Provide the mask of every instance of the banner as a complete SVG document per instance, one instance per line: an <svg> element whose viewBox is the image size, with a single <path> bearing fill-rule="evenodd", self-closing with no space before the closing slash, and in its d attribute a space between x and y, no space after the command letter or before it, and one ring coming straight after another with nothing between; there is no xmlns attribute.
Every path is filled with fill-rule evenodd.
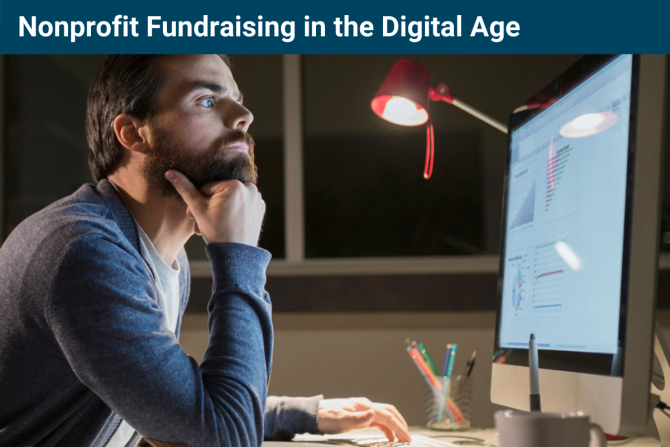
<svg viewBox="0 0 670 447"><path fill-rule="evenodd" d="M39 0L15 1L0 0L0 53L11 54L60 53L64 54L151 53L221 53L276 54L283 53L318 54L550 54L563 53L670 53L670 3L666 0L644 0L626 3L563 0L559 2L511 1L448 2L444 1L359 1L319 2L308 1L278 2L265 1L227 2L206 0L174 1L122 1L93 3L83 0L53 1Z"/></svg>

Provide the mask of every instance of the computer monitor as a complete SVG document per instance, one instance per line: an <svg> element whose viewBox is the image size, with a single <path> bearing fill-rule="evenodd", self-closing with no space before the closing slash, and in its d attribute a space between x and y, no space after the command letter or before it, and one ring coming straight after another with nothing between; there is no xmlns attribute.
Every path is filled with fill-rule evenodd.
<svg viewBox="0 0 670 447"><path fill-rule="evenodd" d="M539 349L541 410L551 412L584 411L609 434L643 435L648 421L658 252L665 72L664 56L621 55L617 56L585 56L532 98L543 98L551 106L512 113L510 118L498 298L495 351L500 356L492 365L491 401L509 407L529 411L528 339L534 332Z"/></svg>

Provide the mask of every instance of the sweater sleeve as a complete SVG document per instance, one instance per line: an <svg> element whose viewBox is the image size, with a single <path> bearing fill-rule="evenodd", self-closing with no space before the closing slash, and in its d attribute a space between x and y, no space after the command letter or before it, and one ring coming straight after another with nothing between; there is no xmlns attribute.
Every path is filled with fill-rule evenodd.
<svg viewBox="0 0 670 447"><path fill-rule="evenodd" d="M78 378L145 438L192 447L220 445L260 446L263 440L263 419L273 342L270 299L264 289L266 268L271 256L265 250L241 244L225 243L207 245L213 271L213 292L208 306L210 335L208 347L201 365L185 354L174 335L165 325L163 316L157 305L153 282L143 262L111 241L95 235L80 238L73 242L61 260L51 286L47 308L49 324L62 351Z"/></svg>
<svg viewBox="0 0 670 447"><path fill-rule="evenodd" d="M324 398L322 395L310 397L283 397L269 396L267 400L265 414L265 438L268 440L289 440L299 433L306 433L319 434L317 422L317 415L320 401Z"/></svg>

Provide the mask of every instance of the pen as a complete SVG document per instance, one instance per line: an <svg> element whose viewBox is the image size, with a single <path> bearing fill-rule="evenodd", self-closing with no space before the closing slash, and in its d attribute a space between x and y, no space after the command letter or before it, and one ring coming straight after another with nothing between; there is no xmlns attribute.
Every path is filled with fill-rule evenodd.
<svg viewBox="0 0 670 447"><path fill-rule="evenodd" d="M426 381L433 392L437 394L439 386L433 377L431 377L431 373L428 368L429 368L421 356L419 351L413 346L407 348L407 351Z"/></svg>
<svg viewBox="0 0 670 447"><path fill-rule="evenodd" d="M452 397L447 397L447 402L448 410L451 412L450 417L451 418L457 422L463 421L464 417L464 416L460 409L456 404L451 398Z"/></svg>
<svg viewBox="0 0 670 447"><path fill-rule="evenodd" d="M424 346L423 343L419 343L419 348L420 352L427 363L430 367L431 369L434 373L437 376L438 372L432 360Z"/></svg>
<svg viewBox="0 0 670 447"><path fill-rule="evenodd" d="M449 363L451 348L452 350L452 344L447 344L446 347L445 357L444 359L442 372L442 376L445 376L447 373L448 361Z"/></svg>
<svg viewBox="0 0 670 447"><path fill-rule="evenodd" d="M457 344L453 344L449 350L449 344L447 348L449 351L449 357L446 374L443 376L442 397L440 404L438 416L438 420L441 420L445 406L446 401L449 395L450 381L454 362L457 349ZM449 409L447 408L450 418L454 419Z"/></svg>
<svg viewBox="0 0 670 447"><path fill-rule="evenodd" d="M453 344L450 353L450 357L447 369L446 376L450 378L452 374L455 357L457 350L457 344Z"/></svg>
<svg viewBox="0 0 670 447"><path fill-rule="evenodd" d="M472 375L472 370L475 366L475 360L477 357L477 351L472 351L472 355L470 356L470 360L467 361L469 362L465 365L465 369L463 371L463 377L468 377L471 373Z"/></svg>
<svg viewBox="0 0 670 447"><path fill-rule="evenodd" d="M442 419L442 416L444 408L444 392L446 388L446 382L445 377L447 373L448 364L450 359L450 355L452 347L452 344L447 344L446 348L441 377L442 390L441 400L437 416L438 417L438 421ZM448 393L447 396L448 399Z"/></svg>
<svg viewBox="0 0 670 447"><path fill-rule="evenodd" d="M441 393L439 393L440 383L437 378L429 368L427 364L416 347L411 344L407 347L407 351L427 383L430 388L437 398L441 398ZM452 419L457 422L463 419L464 416L454 401L449 397L447 397L448 413ZM452 411L455 417L451 415Z"/></svg>
<svg viewBox="0 0 670 447"><path fill-rule="evenodd" d="M466 380L471 374L474 366L477 353L477 351L473 351L473 353L466 365L461 376L461 384L464 384Z"/></svg>
<svg viewBox="0 0 670 447"><path fill-rule="evenodd" d="M540 412L541 408L539 388L538 352L534 333L530 334L529 347L529 359L530 381L530 408L531 412Z"/></svg>

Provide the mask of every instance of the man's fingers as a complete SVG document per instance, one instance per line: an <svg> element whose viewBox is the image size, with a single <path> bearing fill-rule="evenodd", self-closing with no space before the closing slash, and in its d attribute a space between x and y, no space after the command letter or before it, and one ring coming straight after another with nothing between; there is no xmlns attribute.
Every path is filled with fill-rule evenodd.
<svg viewBox="0 0 670 447"><path fill-rule="evenodd" d="M411 440L409 433L408 426L406 422L399 412L394 406L386 404L373 403L363 397L354 399L356 409L360 411L371 407L376 410L376 416L374 422L380 426L385 426L397 434L398 438L404 442L410 442Z"/></svg>
<svg viewBox="0 0 670 447"><path fill-rule="evenodd" d="M349 399L325 399L320 402L318 427L325 433L330 433L331 425L334 433L338 433L368 427L375 427L382 431L391 442L398 438L401 442L411 442L411 438L406 421L393 405L374 403L364 398L353 398Z"/></svg>
<svg viewBox="0 0 670 447"><path fill-rule="evenodd" d="M199 192L200 192L204 195L208 196L212 196L217 193L221 192L230 187L231 182L235 181L218 181L216 182L211 182L204 185L199 188Z"/></svg>
<svg viewBox="0 0 670 447"><path fill-rule="evenodd" d="M208 196L212 196L217 193L224 191L232 187L240 186L244 185L245 187L253 192L258 192L257 187L254 183L248 182L241 182L237 180L228 180L222 181L211 182L204 185L199 188L199 192L204 195Z"/></svg>
<svg viewBox="0 0 670 447"><path fill-rule="evenodd" d="M391 412L406 429L408 428L408 425L403 417L399 411L393 405L381 403L371 403L368 399L364 398L356 398L356 407L360 410L372 407L375 408L380 408Z"/></svg>
<svg viewBox="0 0 670 447"><path fill-rule="evenodd" d="M395 435L393 431L388 427L384 425L373 422L373 423L370 424L370 427L374 427L379 429L380 430L384 433L388 440L392 442L395 441Z"/></svg>
<svg viewBox="0 0 670 447"><path fill-rule="evenodd" d="M352 429L357 428L363 428L373 424L385 433L389 440L394 440L396 435L401 442L410 442L411 438L405 421L401 418L396 417L395 412L391 412L390 405L377 405L373 404L375 408L365 411L360 411L355 413L351 413L352 416L356 415L356 422L352 422ZM366 413L370 413L374 416L370 420L360 417ZM359 406L365 406L368 404L359 403Z"/></svg>
<svg viewBox="0 0 670 447"><path fill-rule="evenodd" d="M375 410L370 409L370 410L359 412L349 413L345 416L349 426L347 430L351 430L361 428L366 428L372 423L375 418Z"/></svg>
<svg viewBox="0 0 670 447"><path fill-rule="evenodd" d="M389 411L382 408L376 408L376 415L375 422L384 425L388 426L392 431L396 433L399 439L404 442L408 442L412 440L411 439L409 432L406 426L399 421L394 414Z"/></svg>
<svg viewBox="0 0 670 447"><path fill-rule="evenodd" d="M396 416L396 417L405 428L408 429L408 425L407 423L401 414L396 408L395 406L386 404L383 404L383 408L384 408L389 411Z"/></svg>
<svg viewBox="0 0 670 447"><path fill-rule="evenodd" d="M172 184L191 210L192 213L195 207L196 211L202 208L205 199L186 176L179 172L174 170L168 170L165 175L166 179Z"/></svg>

